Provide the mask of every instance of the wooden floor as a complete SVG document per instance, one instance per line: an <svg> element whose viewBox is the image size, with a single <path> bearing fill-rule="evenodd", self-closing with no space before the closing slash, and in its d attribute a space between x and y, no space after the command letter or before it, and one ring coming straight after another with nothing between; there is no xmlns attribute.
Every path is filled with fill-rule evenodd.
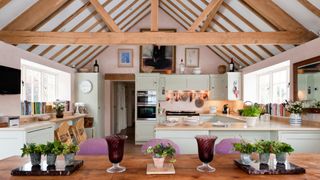
<svg viewBox="0 0 320 180"><path fill-rule="evenodd" d="M141 151L141 145L135 145L135 138L134 140L135 134L135 128L133 127L129 127L126 129L122 130L120 134L123 134L128 136L128 138L125 143L125 154L128 155L142 155L143 153Z"/></svg>

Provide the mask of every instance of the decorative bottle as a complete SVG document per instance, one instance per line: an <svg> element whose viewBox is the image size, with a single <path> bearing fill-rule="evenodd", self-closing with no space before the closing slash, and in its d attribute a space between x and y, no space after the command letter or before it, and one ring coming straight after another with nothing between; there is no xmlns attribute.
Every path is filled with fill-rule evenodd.
<svg viewBox="0 0 320 180"><path fill-rule="evenodd" d="M95 72L99 72L99 66L97 62L97 60L95 60L95 62L93 66L93 71Z"/></svg>
<svg viewBox="0 0 320 180"><path fill-rule="evenodd" d="M231 62L229 64L229 72L234 72L235 71L235 67L233 58L231 58Z"/></svg>
<svg viewBox="0 0 320 180"><path fill-rule="evenodd" d="M179 72L180 74L184 74L185 69L185 65L183 61L183 59L181 59L181 61L179 65Z"/></svg>

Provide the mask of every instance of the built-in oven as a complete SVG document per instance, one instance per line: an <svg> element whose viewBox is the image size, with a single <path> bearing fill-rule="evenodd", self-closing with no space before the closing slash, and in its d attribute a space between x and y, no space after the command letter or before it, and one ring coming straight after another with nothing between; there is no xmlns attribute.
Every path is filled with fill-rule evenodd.
<svg viewBox="0 0 320 180"><path fill-rule="evenodd" d="M157 96L156 91L137 91L137 120L156 120L157 98Z"/></svg>

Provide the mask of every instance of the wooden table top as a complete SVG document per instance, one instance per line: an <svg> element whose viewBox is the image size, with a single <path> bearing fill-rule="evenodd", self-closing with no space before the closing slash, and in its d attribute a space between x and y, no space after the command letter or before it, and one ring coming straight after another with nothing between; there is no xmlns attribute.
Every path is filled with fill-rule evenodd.
<svg viewBox="0 0 320 180"><path fill-rule="evenodd" d="M223 180L236 179L270 179L274 180L279 179L283 180L304 179L320 179L320 154L292 154L289 158L290 162L294 163L306 169L306 174L296 175L248 175L233 164L233 159L239 158L239 155L217 155L211 165L216 168L216 172L212 173L201 173L196 170L196 166L201 164L197 155L183 155L177 156L175 165L176 175L146 175L146 163L152 163L152 160L150 156L137 156L129 155L125 156L123 161L119 164L127 168L126 172L118 174L110 174L105 171L107 168L111 167L111 164L106 156L77 156L77 159L81 159L84 160L84 165L76 172L75 172L70 176L64 176L60 177L56 176L42 176L38 177L34 176L11 176L10 174L11 170L24 164L29 161L29 158L21 158L17 156L8 158L0 161L0 180L11 179L35 180L40 179L52 179L56 180L61 179L82 179L86 180L97 179L103 179L124 180L131 179L135 180L150 179L160 179L170 180L175 179L179 180L190 179L202 179L206 180L219 179Z"/></svg>

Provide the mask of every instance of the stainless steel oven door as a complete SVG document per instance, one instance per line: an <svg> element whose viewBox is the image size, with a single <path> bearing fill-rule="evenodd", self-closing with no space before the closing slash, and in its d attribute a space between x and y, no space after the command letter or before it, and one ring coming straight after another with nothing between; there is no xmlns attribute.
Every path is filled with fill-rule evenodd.
<svg viewBox="0 0 320 180"><path fill-rule="evenodd" d="M138 105L137 108L137 120L151 120L155 121L156 119L156 105Z"/></svg>

